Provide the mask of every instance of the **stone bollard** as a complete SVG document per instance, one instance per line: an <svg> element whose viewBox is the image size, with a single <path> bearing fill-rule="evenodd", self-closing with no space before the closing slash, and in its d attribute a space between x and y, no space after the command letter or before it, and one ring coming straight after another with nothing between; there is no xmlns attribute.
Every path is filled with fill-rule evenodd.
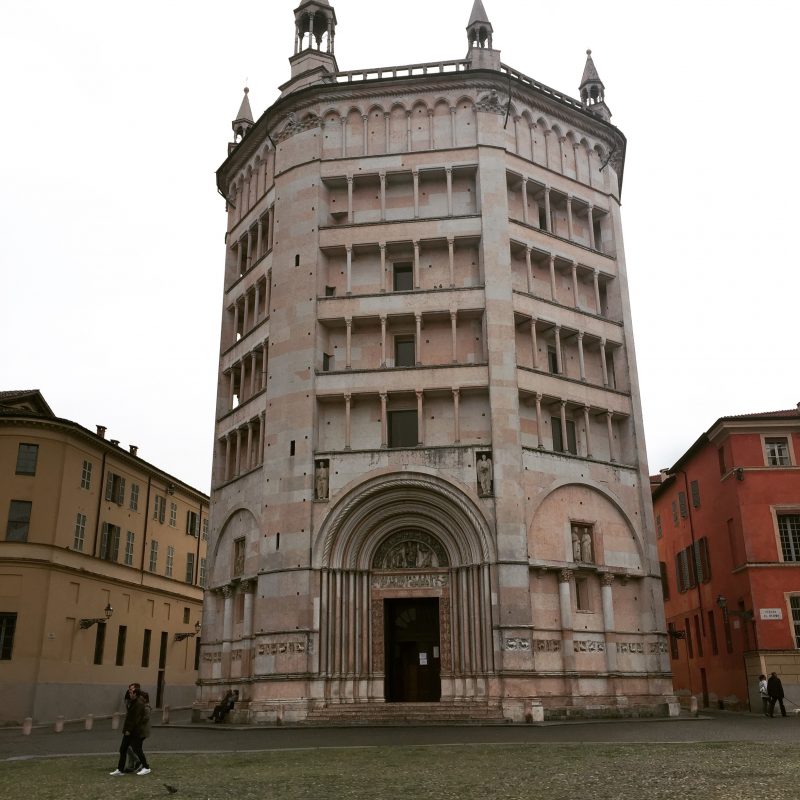
<svg viewBox="0 0 800 800"><path fill-rule="evenodd" d="M88 714L85 720L85 730L90 731L93 729L93 724L94 720L92 714Z"/></svg>
<svg viewBox="0 0 800 800"><path fill-rule="evenodd" d="M120 726L120 722L121 712L114 712L111 718L111 722L112 730L117 730Z"/></svg>
<svg viewBox="0 0 800 800"><path fill-rule="evenodd" d="M55 723L54 730L57 734L63 732L64 724L64 716L57 716Z"/></svg>
<svg viewBox="0 0 800 800"><path fill-rule="evenodd" d="M162 709L162 725L168 725L170 721L170 708L168 705L164 705Z"/></svg>
<svg viewBox="0 0 800 800"><path fill-rule="evenodd" d="M693 695L690 698L690 713L694 716L698 716L698 702L697 697Z"/></svg>
<svg viewBox="0 0 800 800"><path fill-rule="evenodd" d="M33 719L30 717L26 717L23 722L22 730L22 734L27 736L31 734L33 723Z"/></svg>

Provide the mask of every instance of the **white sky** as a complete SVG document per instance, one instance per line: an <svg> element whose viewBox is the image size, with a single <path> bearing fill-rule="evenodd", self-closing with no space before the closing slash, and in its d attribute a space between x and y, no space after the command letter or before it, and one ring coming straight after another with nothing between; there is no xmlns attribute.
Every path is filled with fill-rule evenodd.
<svg viewBox="0 0 800 800"><path fill-rule="evenodd" d="M140 456L202 490L209 490L223 270L224 202L216 192L213 173L223 160L246 78L255 117L277 98L277 86L288 79L296 1L85 0L5 0L0 8L0 89L4 111L0 134L0 389L39 388L57 414L88 426L107 424L109 437L140 445ZM798 195L800 164L795 132L797 92L796 40L800 3L772 0L757 4L726 0L674 0L670 3L484 0L504 63L574 98L590 46L616 123L629 138L622 208L650 471L669 466L721 415L795 407L800 398L796 353ZM342 70L462 58L472 0L406 0L400 3L332 0L337 13L336 56Z"/></svg>

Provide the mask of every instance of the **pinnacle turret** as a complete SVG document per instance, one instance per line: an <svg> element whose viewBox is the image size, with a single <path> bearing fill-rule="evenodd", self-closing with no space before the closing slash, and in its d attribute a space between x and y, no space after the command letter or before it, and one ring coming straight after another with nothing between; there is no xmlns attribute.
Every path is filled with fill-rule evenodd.
<svg viewBox="0 0 800 800"><path fill-rule="evenodd" d="M492 49L492 38L493 28L483 5L482 0L474 0L473 8L467 28L469 47L476 47L485 48L488 43L488 48Z"/></svg>
<svg viewBox="0 0 800 800"><path fill-rule="evenodd" d="M244 86L244 95L239 110L235 119L232 123L232 127L234 132L234 142L240 141L247 133L254 123L252 112L248 96L249 92L249 88Z"/></svg>
<svg viewBox="0 0 800 800"><path fill-rule="evenodd" d="M608 121L612 114L604 102L604 84L600 78L592 58L591 49L586 49L587 58L579 90L582 103L585 108Z"/></svg>

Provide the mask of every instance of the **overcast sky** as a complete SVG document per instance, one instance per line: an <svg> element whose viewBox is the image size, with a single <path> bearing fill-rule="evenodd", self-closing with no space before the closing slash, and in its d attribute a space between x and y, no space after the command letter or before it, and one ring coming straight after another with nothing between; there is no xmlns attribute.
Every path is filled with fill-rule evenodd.
<svg viewBox="0 0 800 800"><path fill-rule="evenodd" d="M223 273L224 202L215 189L214 172L224 158L246 79L256 118L277 98L277 86L288 78L296 0L140 1L132 4L111 0L5 0L0 13L0 87L4 112L0 135L0 389L39 388L56 413L87 426L108 425L108 437L139 445L142 457L203 491L209 491ZM798 266L794 238L800 230L800 155L796 141L797 67L795 55L800 3L675 0L671 3L484 0L504 63L575 98L590 46L615 122L629 138L623 192L623 221L650 472L671 465L719 416L794 407L800 399L797 360ZM336 55L342 70L462 58L472 0L405 0L401 3L332 0L337 14Z"/></svg>

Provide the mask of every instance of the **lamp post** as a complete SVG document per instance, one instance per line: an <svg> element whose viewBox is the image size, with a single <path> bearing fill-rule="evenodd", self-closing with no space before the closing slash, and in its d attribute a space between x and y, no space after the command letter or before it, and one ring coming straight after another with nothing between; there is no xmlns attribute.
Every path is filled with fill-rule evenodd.
<svg viewBox="0 0 800 800"><path fill-rule="evenodd" d="M91 618L83 618L79 620L79 625L80 629L87 629L98 623L104 622L112 616L113 612L113 608L109 602L104 610L105 617Z"/></svg>
<svg viewBox="0 0 800 800"><path fill-rule="evenodd" d="M191 638L199 635L201 629L201 625L199 621L195 622L194 631L185 632L181 632L175 633L174 637L174 641L182 641L188 638Z"/></svg>

